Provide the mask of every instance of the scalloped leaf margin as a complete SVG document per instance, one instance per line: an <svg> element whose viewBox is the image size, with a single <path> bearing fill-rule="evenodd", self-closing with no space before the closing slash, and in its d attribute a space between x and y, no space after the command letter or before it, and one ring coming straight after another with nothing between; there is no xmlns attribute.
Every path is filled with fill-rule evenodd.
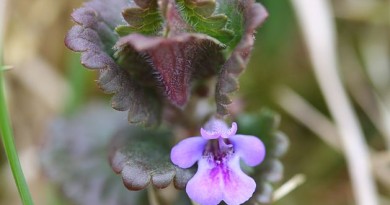
<svg viewBox="0 0 390 205"><path fill-rule="evenodd" d="M229 95L239 89L238 78L239 76L245 69L249 60L250 56L254 43L254 35L256 30L265 20L268 16L268 14L264 7L260 4L256 3L252 0L245 0L241 1L238 1L238 7L237 9L242 11L244 26L244 32L239 42L228 59L222 67L217 81L216 88L215 96L217 107L217 113L222 116L228 115L228 105L232 102Z"/></svg>
<svg viewBox="0 0 390 205"><path fill-rule="evenodd" d="M109 147L109 161L114 172L121 175L124 185L130 190L136 191L144 189L150 184L159 189L165 188L173 182L175 187L178 189L184 189L188 181L195 173L195 169L182 169L172 164L170 157L170 147L168 143L171 133L163 131L149 130L143 129L139 127L132 126L118 132L114 137Z"/></svg>
<svg viewBox="0 0 390 205"><path fill-rule="evenodd" d="M72 19L77 25L73 26L65 38L65 45L70 49L77 52L81 52L81 63L87 68L95 70L99 70L99 78L98 83L101 89L107 93L114 93L112 100L112 108L122 111L129 110L128 118L130 123L150 125L157 124L160 119L159 112L160 107L156 103L152 104L148 102L156 101L152 96L148 96L147 92L140 86L136 82L124 69L120 68L113 58L114 50L112 49L119 37L113 30L122 23L121 10L127 6L127 1L123 0L110 1L108 0L94 0L84 4L84 7L75 10L72 14Z"/></svg>

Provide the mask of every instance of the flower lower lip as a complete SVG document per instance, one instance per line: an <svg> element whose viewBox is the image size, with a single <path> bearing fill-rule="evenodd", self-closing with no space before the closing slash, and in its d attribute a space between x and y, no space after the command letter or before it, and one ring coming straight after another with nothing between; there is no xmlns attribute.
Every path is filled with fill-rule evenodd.
<svg viewBox="0 0 390 205"><path fill-rule="evenodd" d="M188 166L187 162L190 160L195 163L196 159L198 164L198 171L188 183L186 188L187 192L192 199L202 204L217 204L223 200L229 204L240 204L248 200L256 188L256 184L253 179L246 175L240 168L240 158L248 162L252 166L259 164L264 158L265 151L263 143L257 137L241 135L236 135L235 130L226 128L228 126L220 126L223 121L215 119L211 119L208 125L212 130L213 134L220 136L216 139L209 138L210 130L203 132L206 136L202 136L185 139L173 148L171 154L173 163L179 166L183 165ZM227 139L221 136L227 132L233 130L232 135ZM185 159L181 153L185 153L188 160ZM186 143L190 141L194 143ZM248 149L252 152L247 152ZM237 189L231 187L236 187Z"/></svg>

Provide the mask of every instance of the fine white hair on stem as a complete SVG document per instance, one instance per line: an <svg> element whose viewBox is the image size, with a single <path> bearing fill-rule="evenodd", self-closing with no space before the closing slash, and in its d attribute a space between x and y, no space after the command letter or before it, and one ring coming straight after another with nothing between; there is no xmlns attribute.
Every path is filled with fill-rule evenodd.
<svg viewBox="0 0 390 205"><path fill-rule="evenodd" d="M352 184L356 204L361 205L379 205L377 190L372 174L371 165L369 155L369 150L364 138L362 131L346 93L339 74L337 58L336 39L335 27L331 8L329 0L292 0L292 4L295 10L305 38L310 56L313 66L313 70L331 114L334 120L340 136Z"/></svg>

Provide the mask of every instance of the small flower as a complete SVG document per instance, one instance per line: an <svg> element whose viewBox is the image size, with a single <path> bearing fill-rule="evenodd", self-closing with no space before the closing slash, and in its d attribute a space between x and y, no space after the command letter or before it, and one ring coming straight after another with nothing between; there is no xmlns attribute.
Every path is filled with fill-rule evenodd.
<svg viewBox="0 0 390 205"><path fill-rule="evenodd" d="M174 146L171 152L171 159L173 163L182 168L188 168L198 162L198 168L197 172L192 179L190 179L186 187L186 191L191 199L202 205L215 205L219 203L223 200L229 205L235 205L242 204L250 198L255 190L256 186L255 181L244 173L240 167L240 158L249 166L255 166L261 163L265 156L265 148L261 140L254 136L242 135L236 134L237 128L237 124L233 122L230 130L223 120L211 119L201 130L201 136L187 138Z"/></svg>

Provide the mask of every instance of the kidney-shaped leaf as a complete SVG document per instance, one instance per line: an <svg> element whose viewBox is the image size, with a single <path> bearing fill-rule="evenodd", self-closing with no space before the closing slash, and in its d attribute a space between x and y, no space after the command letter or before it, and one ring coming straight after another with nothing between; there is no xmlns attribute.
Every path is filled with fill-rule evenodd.
<svg viewBox="0 0 390 205"><path fill-rule="evenodd" d="M94 104L85 109L81 110L78 114L67 119L62 118L54 121L49 128L45 142L40 154L40 158L43 170L47 177L59 187L65 197L71 200L74 204L81 205L121 205L125 204L132 205L140 205L147 204L140 201L142 193L136 192L130 192L122 185L121 181L112 171L107 161L107 145L110 141L110 137L120 128L128 124L122 119L126 117L126 114L109 109L103 104Z"/></svg>
<svg viewBox="0 0 390 205"><path fill-rule="evenodd" d="M169 155L169 146L167 138L171 135L169 132L149 130L133 126L127 128L122 130L115 135L110 145L110 154L109 158L112 168L116 173L121 175L125 186L130 190L141 190L152 184L157 188L165 188L173 181L176 188L183 189L188 181L194 174L194 170L190 169L183 170L172 164Z"/></svg>

